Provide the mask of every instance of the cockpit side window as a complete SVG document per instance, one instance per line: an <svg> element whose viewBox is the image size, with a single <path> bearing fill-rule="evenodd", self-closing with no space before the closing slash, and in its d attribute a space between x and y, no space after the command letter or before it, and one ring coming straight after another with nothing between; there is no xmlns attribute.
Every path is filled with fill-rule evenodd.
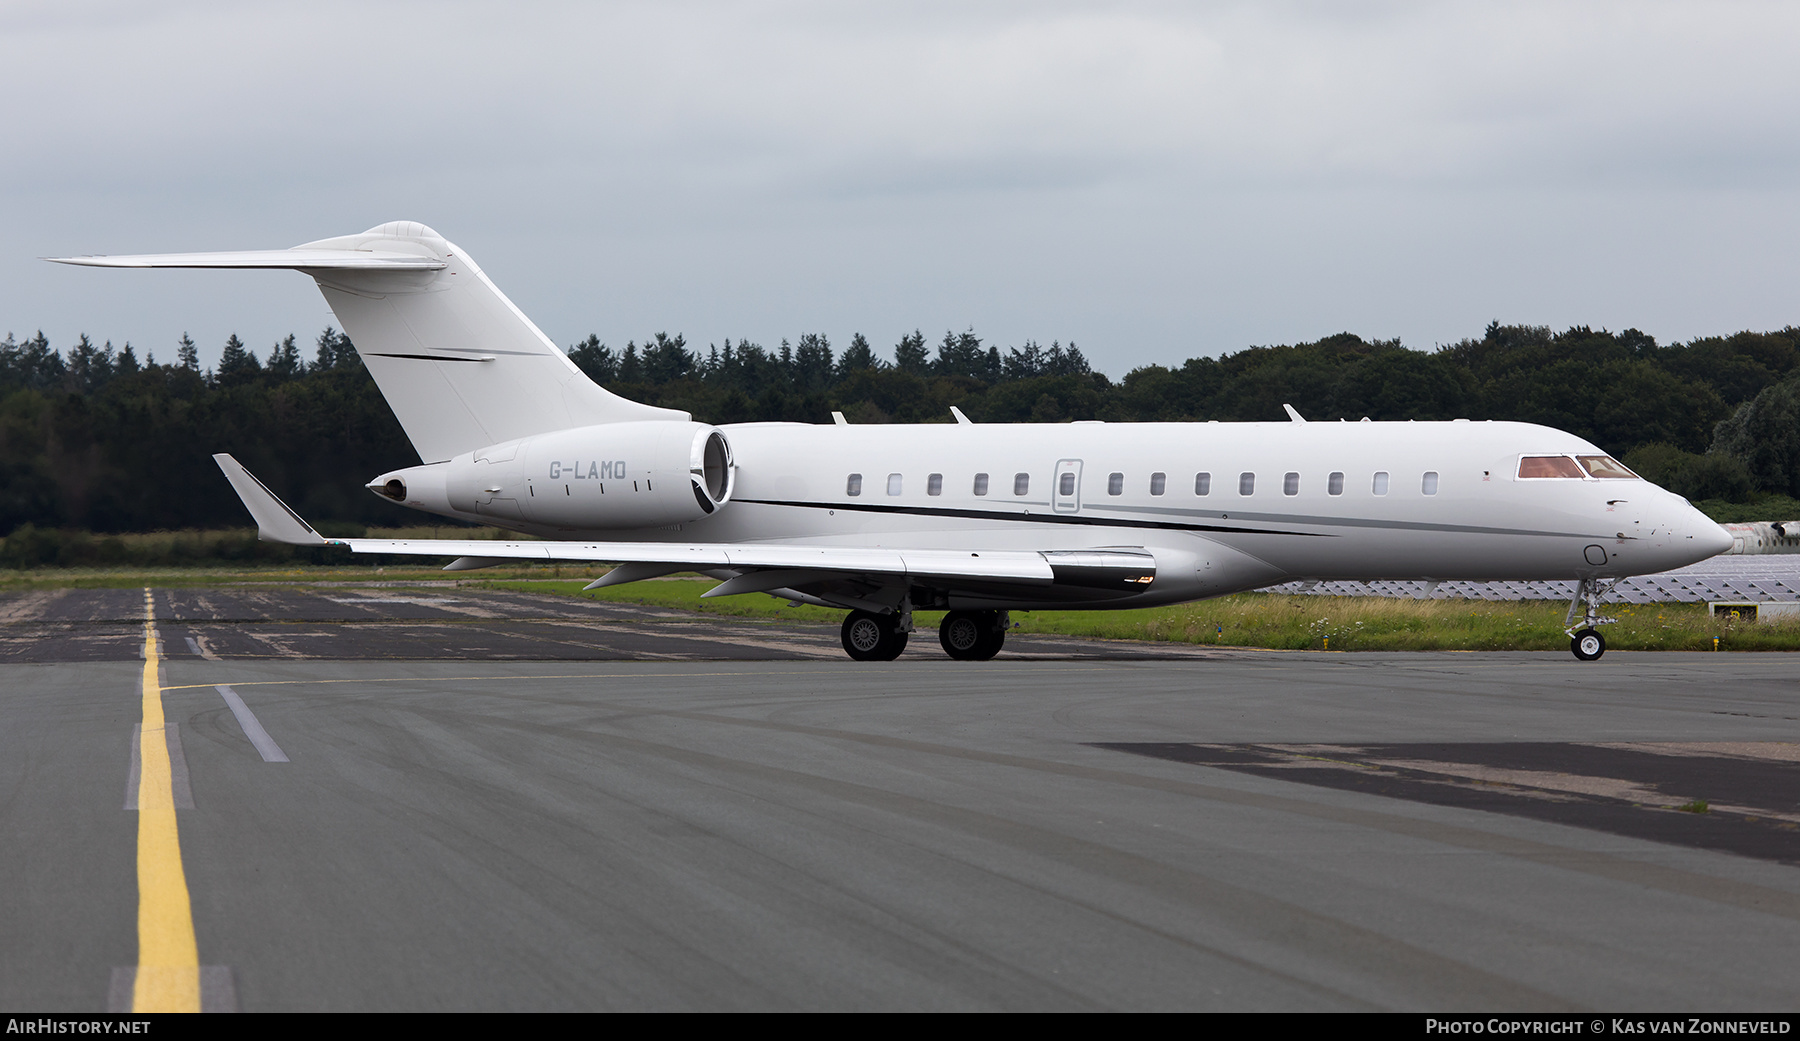
<svg viewBox="0 0 1800 1041"><path fill-rule="evenodd" d="M1549 479L1558 478L1581 479L1586 476L1574 460L1566 456L1556 455L1552 456L1525 456L1521 458L1517 477L1524 479Z"/></svg>
<svg viewBox="0 0 1800 1041"><path fill-rule="evenodd" d="M1634 479L1639 476L1609 456L1584 455L1576 458L1587 471L1589 475L1597 479Z"/></svg>

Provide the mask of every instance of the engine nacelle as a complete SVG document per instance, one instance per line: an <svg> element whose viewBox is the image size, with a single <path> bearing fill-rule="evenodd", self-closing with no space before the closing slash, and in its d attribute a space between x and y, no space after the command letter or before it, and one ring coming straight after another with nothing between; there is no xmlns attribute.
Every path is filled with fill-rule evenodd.
<svg viewBox="0 0 1800 1041"><path fill-rule="evenodd" d="M480 449L442 464L399 471L379 478L369 486L378 494L430 510L431 490L414 486L441 479L445 505L457 512L487 516L500 523L524 521L570 530L600 530L657 527L697 520L715 512L730 500L735 473L730 447L722 432L705 424L675 421L647 421L596 425L537 435Z"/></svg>

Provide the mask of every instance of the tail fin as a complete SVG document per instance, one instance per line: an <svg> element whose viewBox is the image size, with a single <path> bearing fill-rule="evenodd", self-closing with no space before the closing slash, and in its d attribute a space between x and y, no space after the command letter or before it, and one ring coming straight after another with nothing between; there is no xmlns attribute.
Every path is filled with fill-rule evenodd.
<svg viewBox="0 0 1800 1041"><path fill-rule="evenodd" d="M483 446L565 428L633 420L690 418L687 413L640 404L612 394L586 377L491 281L465 253L425 224L391 221L360 234L310 242L284 251L107 257L62 258L62 262L107 267L293 268L313 276L424 463L442 461Z"/></svg>

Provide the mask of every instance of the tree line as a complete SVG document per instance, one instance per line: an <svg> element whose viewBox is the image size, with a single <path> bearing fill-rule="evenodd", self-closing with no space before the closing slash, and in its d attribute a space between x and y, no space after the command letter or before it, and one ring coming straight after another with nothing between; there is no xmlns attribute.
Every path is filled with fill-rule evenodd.
<svg viewBox="0 0 1800 1041"><path fill-rule="evenodd" d="M1289 403L1311 420L1499 419L1541 423L1583 435L1658 482L1692 498L1742 501L1762 494L1800 495L1800 328L1661 343L1643 332L1495 324L1478 337L1424 351L1349 334L1138 368L1116 381L1093 369L1074 342L1000 347L967 330L932 342L917 330L882 351L857 334L839 351L823 334L807 334L772 348L740 339L691 348L683 336L660 334L614 349L593 336L566 349L570 359L598 382L627 398L689 411L706 423L772 420L827 422L833 410L859 423L949 422L952 404L978 422L1281 420ZM210 460L213 452L231 452L322 527L415 523L420 518L364 491L364 480L419 461L346 336L328 327L305 352L291 335L258 353L232 335L215 368L201 369L196 345L184 335L168 363L83 336L61 351L43 337L0 340L0 532L68 528L104 533L244 525L243 509Z"/></svg>

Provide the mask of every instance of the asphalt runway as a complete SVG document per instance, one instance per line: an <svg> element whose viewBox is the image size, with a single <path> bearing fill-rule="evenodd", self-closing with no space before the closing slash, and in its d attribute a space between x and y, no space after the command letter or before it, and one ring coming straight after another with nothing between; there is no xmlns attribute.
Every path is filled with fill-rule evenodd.
<svg viewBox="0 0 1800 1041"><path fill-rule="evenodd" d="M385 586L347 583L293 587L220 586L155 590L154 598L167 658L250 659L665 660L774 660L843 659L837 626L716 617L635 604L463 587L452 583ZM140 660L143 593L137 589L59 589L0 596L0 663ZM1124 643L1014 634L1003 653L1013 658L1192 658L1208 652L1180 645ZM935 632L914 633L908 656L941 656Z"/></svg>
<svg viewBox="0 0 1800 1041"><path fill-rule="evenodd" d="M1190 653L1118 643L1032 648L982 664L915 652L885 665L841 659L831 630L624 617L559 643L553 606L406 603L302 607L222 601L218 589L155 593L174 802L205 1000L211 1007L262 1010L790 1009L1791 1010L1800 987L1800 671L1786 654L1613 654L1586 666L1562 654ZM1 605L0 794L0 1007L33 1011L103 1011L126 995L139 948L134 728L140 721L142 592L107 609L105 591ZM444 641L399 630L455 625L471 636L459 661L443 658ZM339 638L254 636L282 626ZM456 605L499 616L433 620Z"/></svg>

